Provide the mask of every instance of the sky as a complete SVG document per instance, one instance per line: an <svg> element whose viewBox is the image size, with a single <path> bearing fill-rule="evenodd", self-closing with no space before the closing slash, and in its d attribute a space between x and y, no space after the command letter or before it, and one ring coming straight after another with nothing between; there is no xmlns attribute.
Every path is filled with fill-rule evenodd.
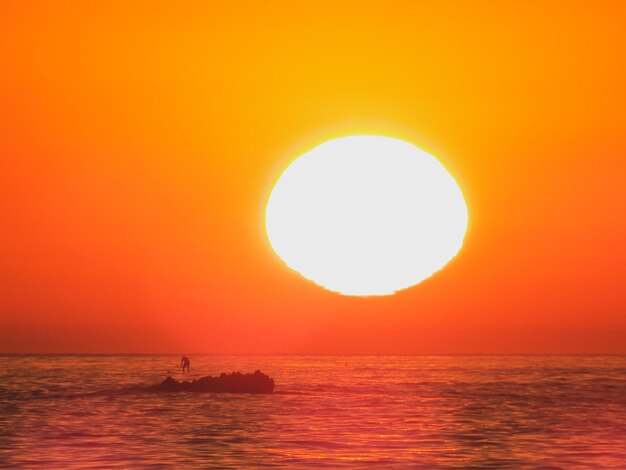
<svg viewBox="0 0 626 470"><path fill-rule="evenodd" d="M86 353L151 352L236 354L455 354L626 353L626 185L626 80L623 53L626 42L626 6L623 2L401 1L111 2L1 2L0 18L0 353ZM263 214L273 183L293 159L326 140L354 134L376 134L404 139L436 156L454 176L465 195L470 223L462 250L442 271L416 286L387 297L348 297L326 291L286 267L268 245Z"/></svg>

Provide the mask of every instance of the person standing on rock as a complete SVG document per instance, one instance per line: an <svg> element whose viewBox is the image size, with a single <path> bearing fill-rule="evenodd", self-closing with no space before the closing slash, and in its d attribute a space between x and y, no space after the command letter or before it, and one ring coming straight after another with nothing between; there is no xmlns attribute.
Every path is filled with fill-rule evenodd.
<svg viewBox="0 0 626 470"><path fill-rule="evenodd" d="M186 356L182 356L181 361L181 366L184 374L186 368L187 370L187 374L189 374L190 368L190 361Z"/></svg>

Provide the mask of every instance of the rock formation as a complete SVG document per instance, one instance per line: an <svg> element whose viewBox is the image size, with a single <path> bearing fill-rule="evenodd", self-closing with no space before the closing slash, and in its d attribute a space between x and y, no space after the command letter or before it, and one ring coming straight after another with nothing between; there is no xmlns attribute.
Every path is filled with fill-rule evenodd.
<svg viewBox="0 0 626 470"><path fill-rule="evenodd" d="M228 374L223 373L218 377L206 376L196 380L180 382L168 376L162 383L148 388L152 391L174 392L179 391L202 392L241 393L253 393L262 394L273 393L274 385L274 380L257 370L252 374L242 374L239 372Z"/></svg>

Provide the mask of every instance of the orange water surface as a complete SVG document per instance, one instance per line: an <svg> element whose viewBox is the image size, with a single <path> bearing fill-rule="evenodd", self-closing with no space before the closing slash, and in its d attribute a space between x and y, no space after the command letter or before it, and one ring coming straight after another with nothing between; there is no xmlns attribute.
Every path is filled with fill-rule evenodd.
<svg viewBox="0 0 626 470"><path fill-rule="evenodd" d="M148 393L145 388L171 374L181 380L178 356L137 355L125 356L12 356L0 356L0 465L34 468L341 468L538 468L626 468L626 356L577 356L367 357L191 356L191 378L224 371L261 369L277 380L273 395L169 393Z"/></svg>

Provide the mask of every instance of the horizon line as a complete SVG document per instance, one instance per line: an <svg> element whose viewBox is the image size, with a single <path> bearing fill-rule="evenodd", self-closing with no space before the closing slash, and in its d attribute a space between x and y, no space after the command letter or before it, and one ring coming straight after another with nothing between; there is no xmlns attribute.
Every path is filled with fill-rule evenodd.
<svg viewBox="0 0 626 470"><path fill-rule="evenodd" d="M167 356L188 355L203 356L226 357L243 357L247 356L270 357L290 356L295 357L465 357L471 357L500 356L504 357L517 356L608 356L626 356L626 352L622 353L610 353L606 352L602 353L546 353L346 353L342 354L336 353L284 353L280 352L272 353L219 353L197 352L90 352L0 352L0 356Z"/></svg>

